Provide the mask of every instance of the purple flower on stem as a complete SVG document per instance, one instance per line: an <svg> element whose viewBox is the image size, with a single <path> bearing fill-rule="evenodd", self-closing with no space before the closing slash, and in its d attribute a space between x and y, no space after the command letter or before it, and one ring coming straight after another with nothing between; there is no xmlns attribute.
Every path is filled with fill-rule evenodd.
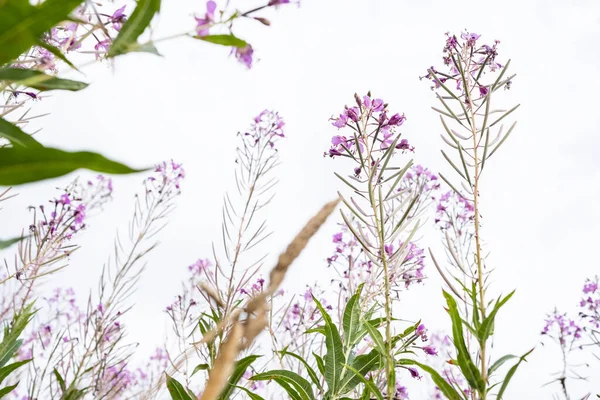
<svg viewBox="0 0 600 400"><path fill-rule="evenodd" d="M437 352L434 346L426 346L422 347L422 349L426 354L431 355L437 355Z"/></svg>
<svg viewBox="0 0 600 400"><path fill-rule="evenodd" d="M124 13L126 6L122 6L122 7L118 9L114 12L110 18L110 22L111 22L113 27L116 31L120 31L122 27L123 22L127 21L126 20L126 16Z"/></svg>
<svg viewBox="0 0 600 400"><path fill-rule="evenodd" d="M214 22L214 13L216 9L216 3L211 0L206 3L207 12L205 14L204 18L195 17L197 24L196 28L197 35L201 37L209 35L209 29L212 22Z"/></svg>
<svg viewBox="0 0 600 400"><path fill-rule="evenodd" d="M254 50L250 44L247 44L244 48L234 47L231 52L235 52L235 55L238 61L243 64L249 69L252 67L253 59L253 54Z"/></svg>

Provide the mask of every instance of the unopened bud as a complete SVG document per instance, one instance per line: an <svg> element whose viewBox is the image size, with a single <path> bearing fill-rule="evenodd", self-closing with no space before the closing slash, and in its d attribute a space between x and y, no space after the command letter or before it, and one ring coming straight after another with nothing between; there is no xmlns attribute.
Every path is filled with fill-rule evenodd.
<svg viewBox="0 0 600 400"><path fill-rule="evenodd" d="M254 17L254 19L260 22L266 26L270 26L271 24L269 20L265 18L261 17Z"/></svg>

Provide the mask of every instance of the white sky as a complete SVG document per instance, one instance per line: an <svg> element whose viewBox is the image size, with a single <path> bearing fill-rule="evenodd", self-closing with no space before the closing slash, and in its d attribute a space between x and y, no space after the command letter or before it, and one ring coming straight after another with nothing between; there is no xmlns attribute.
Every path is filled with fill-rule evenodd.
<svg viewBox="0 0 600 400"><path fill-rule="evenodd" d="M521 354L537 344L545 315L556 305L566 310L574 310L584 278L599 272L594 253L600 233L600 165L598 158L600 115L597 110L600 27L600 1L468 1L304 0L301 9L291 6L263 14L273 21L270 29L259 24L239 24L236 33L253 44L260 59L250 72L227 55L229 50L187 39L160 43L159 49L165 58L139 54L119 58L114 71L100 64L85 70L93 85L80 93L56 93L38 105L39 112L50 111L39 139L44 143L74 149L91 149L139 167L172 158L184 164L187 175L177 207L132 301L136 305L126 321L131 340L140 342L141 354L159 344L168 325L163 309L177 293L189 263L211 255L211 241L220 238L220 208L225 189L234 188L232 174L237 131L246 129L252 117L266 107L278 110L285 120L287 139L280 144L282 162L278 192L270 212L270 227L276 232L269 243L274 257L303 224L340 186L332 173L339 164L322 156L336 130L327 119L352 101L353 93L371 91L408 117L402 131L416 148L415 160L436 171L449 171L440 153L442 128L431 107L435 100L428 84L417 79L431 65L440 65L445 32L466 29L483 34L483 42L501 39L499 60L512 59L512 71L517 73L506 106L521 102L516 131L486 168L482 190L484 238L494 268L493 291L500 294L517 287L517 293L499 315L494 355ZM117 228L125 230L132 210L132 193L140 187L141 175L115 177L115 200L101 217L92 220L69 269L47 286L74 286L82 298L94 287ZM549 398L553 390L541 387L560 366L557 348L539 346L514 379L508 399ZM431 327L447 327L438 277L432 265L428 264L429 283L411 290L399 308L402 317L421 318ZM336 221L332 221L317 236L286 278L285 289L299 290L324 274ZM65 185L71 177L20 188L23 197L4 213L3 238L28 223L27 211L19 205L38 204L54 194L52 188ZM204 12L202 1L164 2L157 37L179 32L183 23L193 26L192 11ZM575 394L600 389L600 377L593 383L571 383ZM425 235L422 246L437 246L438 235Z"/></svg>

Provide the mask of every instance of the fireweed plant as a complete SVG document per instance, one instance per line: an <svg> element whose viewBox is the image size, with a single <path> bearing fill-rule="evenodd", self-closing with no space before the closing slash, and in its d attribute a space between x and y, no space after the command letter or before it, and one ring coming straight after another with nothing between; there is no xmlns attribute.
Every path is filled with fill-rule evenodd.
<svg viewBox="0 0 600 400"><path fill-rule="evenodd" d="M548 315L541 333L545 342L552 341L559 347L562 361L559 370L553 374L553 379L549 383L555 383L560 387L560 393L555 397L568 400L578 398L573 394L568 382L574 380L586 380L584 369L591 367L596 369L600 358L600 298L599 279L597 275L592 279L586 279L582 289L582 297L578 304L579 311L577 316L571 316L556 309ZM572 357L576 357L581 363L574 363ZM589 398L593 394L589 393L583 399Z"/></svg>

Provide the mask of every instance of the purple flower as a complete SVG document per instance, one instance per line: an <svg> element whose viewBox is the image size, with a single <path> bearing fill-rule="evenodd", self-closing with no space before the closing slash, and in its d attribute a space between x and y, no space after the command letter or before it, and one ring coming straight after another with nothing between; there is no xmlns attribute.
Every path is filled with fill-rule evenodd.
<svg viewBox="0 0 600 400"><path fill-rule="evenodd" d="M343 232L340 232L333 235L333 241L334 243L338 243L342 241L343 236Z"/></svg>
<svg viewBox="0 0 600 400"><path fill-rule="evenodd" d="M201 37L209 35L209 29L211 24L214 20L214 13L216 9L216 3L211 0L206 3L207 12L205 14L204 18L195 17L197 24L196 29L197 35Z"/></svg>
<svg viewBox="0 0 600 400"><path fill-rule="evenodd" d="M428 340L426 327L422 324L420 324L416 330L416 335L420 337L424 342Z"/></svg>
<svg viewBox="0 0 600 400"><path fill-rule="evenodd" d="M426 346L422 347L422 349L426 354L431 355L437 355L437 352L434 346Z"/></svg>
<svg viewBox="0 0 600 400"><path fill-rule="evenodd" d="M110 40L106 39L108 40L99 41L94 47L96 51L96 58L98 61L101 57L101 53L107 53L111 43Z"/></svg>
<svg viewBox="0 0 600 400"><path fill-rule="evenodd" d="M270 0L268 4L268 6L275 6L283 4L289 4L290 2L290 0Z"/></svg>
<svg viewBox="0 0 600 400"><path fill-rule="evenodd" d="M60 198L59 203L63 205L67 205L71 204L71 199L70 201L69 194L67 193L63 193Z"/></svg>
<svg viewBox="0 0 600 400"><path fill-rule="evenodd" d="M200 274L205 272L208 271L213 264L212 263L209 259L198 259L195 263L189 266L188 265L188 270L191 271L194 276L200 275Z"/></svg>
<svg viewBox="0 0 600 400"><path fill-rule="evenodd" d="M235 55L239 62L243 63L249 70L252 66L253 60L253 49L251 45L247 43L246 47L242 48L235 47L232 51L235 51Z"/></svg>
<svg viewBox="0 0 600 400"><path fill-rule="evenodd" d="M352 121L357 122L359 121L359 111L357 107L353 107L346 110L346 113L347 117L351 119Z"/></svg>
<svg viewBox="0 0 600 400"><path fill-rule="evenodd" d="M461 34L461 38L467 41L467 46L473 47L478 39L482 36L474 33L464 32L462 33Z"/></svg>
<svg viewBox="0 0 600 400"><path fill-rule="evenodd" d="M407 367L408 371L409 371L412 378L419 379L419 381L422 377L419 373L417 369L412 367Z"/></svg>
<svg viewBox="0 0 600 400"><path fill-rule="evenodd" d="M483 97L487 96L487 95L489 91L487 87L483 86L479 86L479 88L480 96Z"/></svg>
<svg viewBox="0 0 600 400"><path fill-rule="evenodd" d="M346 113L342 113L344 114L340 114L339 118L335 119L331 118L334 120L333 125L334 126L338 128L342 128L346 126L347 122L347 118L348 120Z"/></svg>
<svg viewBox="0 0 600 400"><path fill-rule="evenodd" d="M388 124L390 126L401 126L405 120L407 118L403 115L398 114L400 113L396 113L389 119Z"/></svg>
<svg viewBox="0 0 600 400"><path fill-rule="evenodd" d="M118 9L114 12L110 18L110 22L111 22L113 27L116 31L120 31L122 24L126 19L126 15L124 13L126 6L122 6L122 7Z"/></svg>

